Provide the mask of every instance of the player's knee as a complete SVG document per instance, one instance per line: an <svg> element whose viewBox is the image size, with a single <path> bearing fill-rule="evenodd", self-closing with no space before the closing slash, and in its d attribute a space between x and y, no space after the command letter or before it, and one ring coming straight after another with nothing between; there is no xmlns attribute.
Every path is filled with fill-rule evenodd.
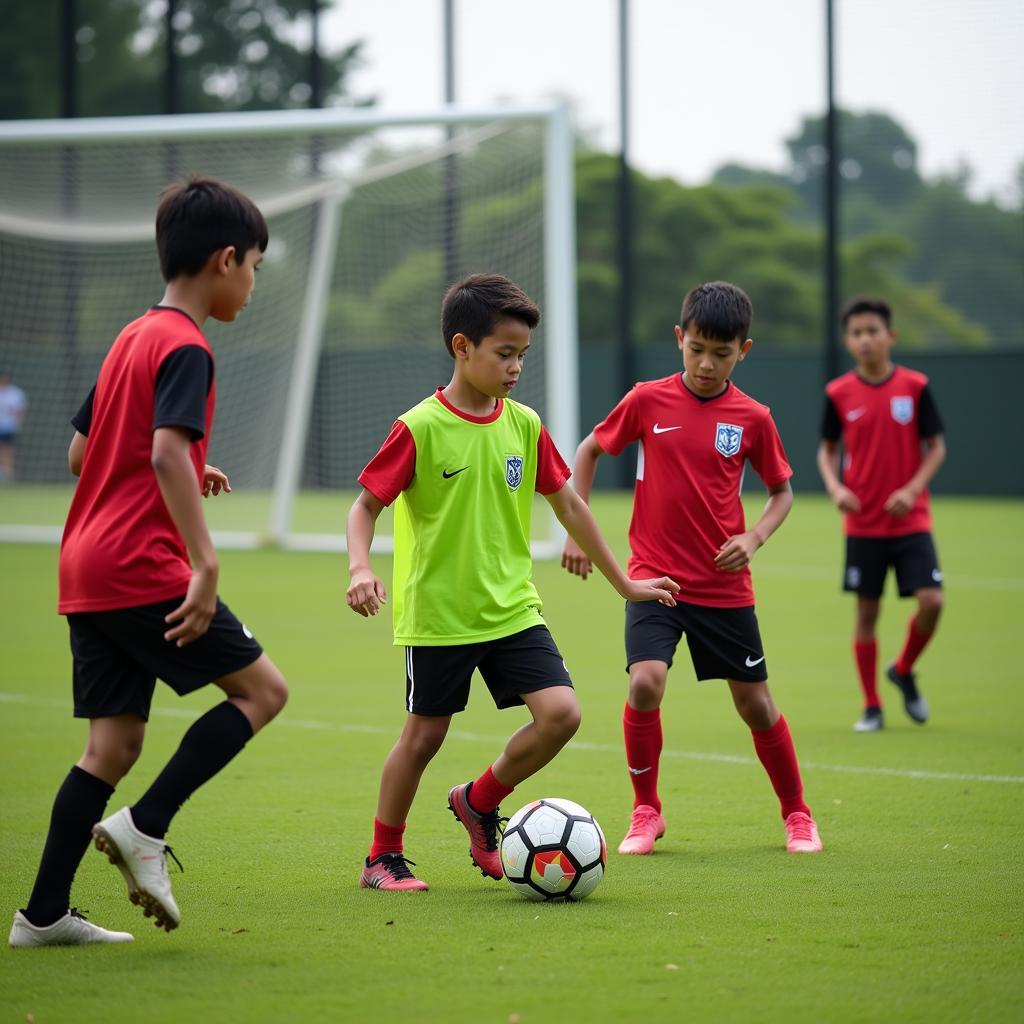
<svg viewBox="0 0 1024 1024"><path fill-rule="evenodd" d="M937 619L942 610L944 602L943 591L936 589L927 589L918 593L918 602L920 612L924 615Z"/></svg>
<svg viewBox="0 0 1024 1024"><path fill-rule="evenodd" d="M284 708L289 696L288 685L282 674L276 670L267 681L262 694L264 705L270 718L275 717Z"/></svg>
<svg viewBox="0 0 1024 1024"><path fill-rule="evenodd" d="M644 671L637 671L631 675L629 687L629 700L631 705L638 710L652 710L660 705L664 687L664 680L653 673Z"/></svg>
<svg viewBox="0 0 1024 1024"><path fill-rule="evenodd" d="M540 724L544 731L552 738L563 744L569 741L577 732L581 723L581 713L578 703L574 700L562 702L556 707L549 710Z"/></svg>
<svg viewBox="0 0 1024 1024"><path fill-rule="evenodd" d="M115 743L98 743L90 742L87 746L82 762L84 768L89 772L105 779L120 779L127 775L141 755L143 742L141 737L134 737Z"/></svg>
<svg viewBox="0 0 1024 1024"><path fill-rule="evenodd" d="M425 765L435 756L442 746L446 732L434 730L421 730L402 737L402 742L409 754L419 763Z"/></svg>

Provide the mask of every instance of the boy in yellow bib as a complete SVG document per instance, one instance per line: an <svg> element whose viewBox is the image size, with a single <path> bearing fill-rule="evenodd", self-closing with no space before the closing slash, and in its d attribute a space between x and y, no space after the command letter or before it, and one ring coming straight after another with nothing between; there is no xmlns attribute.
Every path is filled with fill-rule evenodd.
<svg viewBox="0 0 1024 1024"><path fill-rule="evenodd" d="M612 555L587 506L567 484L570 473L535 411L507 398L518 381L540 310L519 287L499 275L473 275L453 285L444 298L441 323L445 344L455 363L451 382L398 418L383 446L358 477L363 489L348 515L349 607L363 616L375 615L386 601L385 585L372 571L369 552L377 516L395 500L394 643L406 647L406 723L384 766L371 846L360 881L362 887L410 891L429 888L413 876L403 852L405 822L423 772L442 745L453 715L466 708L473 671L478 668L498 708L526 705L533 720L515 732L498 758L475 780L450 789L448 805L470 835L470 858L486 877L502 878L498 848L499 804L516 786L548 763L576 733L581 714L566 666L541 616L542 602L531 580L530 523L534 491L544 494L562 524L624 599L672 604L678 588L671 579L629 580Z"/></svg>

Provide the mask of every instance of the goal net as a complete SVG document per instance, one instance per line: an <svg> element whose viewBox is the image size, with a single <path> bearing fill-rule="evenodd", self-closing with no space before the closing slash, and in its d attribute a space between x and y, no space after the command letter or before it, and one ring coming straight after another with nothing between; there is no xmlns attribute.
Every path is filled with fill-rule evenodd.
<svg viewBox="0 0 1024 1024"><path fill-rule="evenodd" d="M29 405L17 439L14 475L0 484L0 540L57 540L74 485L66 462L71 417L94 383L101 360L121 327L159 300L162 290L152 233L157 196L167 182L193 172L221 177L250 195L267 215L271 238L250 304L233 325L205 324L217 361L218 403L208 459L230 475L234 494L208 502L207 511L219 544L342 549L345 517L360 471L383 440L395 418L449 378L452 368L439 331L440 300L450 281L469 272L492 271L508 275L538 301L544 314L517 399L537 409L567 459L577 441L577 379L571 126L563 105L525 109L458 110L402 117L364 109L0 123L0 370L25 392ZM553 554L561 538L547 509L535 516L535 553ZM389 520L381 518L377 548L390 546Z"/></svg>

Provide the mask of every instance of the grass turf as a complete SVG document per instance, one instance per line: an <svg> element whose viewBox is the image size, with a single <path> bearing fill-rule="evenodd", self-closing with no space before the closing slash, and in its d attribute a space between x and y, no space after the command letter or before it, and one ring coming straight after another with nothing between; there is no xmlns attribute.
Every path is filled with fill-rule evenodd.
<svg viewBox="0 0 1024 1024"><path fill-rule="evenodd" d="M587 902L567 906L530 904L471 869L464 836L444 806L447 788L482 771L524 714L495 712L480 686L424 780L408 826L407 851L433 889L425 895L391 895L355 887L369 836L381 763L403 721L402 653L391 647L387 616L365 621L346 610L344 556L260 551L222 554L222 592L291 680L292 698L281 719L185 806L169 836L187 872L172 875L184 925L170 936L157 932L126 900L118 873L91 849L76 880L73 902L104 926L135 931L131 947L0 951L0 1006L4 1019L46 1021L296 1020L511 1021L793 1020L1008 1021L1021 1018L1022 713L1017 628L1024 590L1020 503L942 500L936 508L936 532L947 580L948 604L940 634L921 662L921 683L935 716L923 729L908 721L887 682L887 729L879 735L852 734L859 700L849 648L853 602L838 593L841 548L837 518L822 500L800 497L789 521L755 560L755 579L773 692L791 724L826 851L820 856L787 856L773 794L721 683L694 684L685 651L676 662L663 712L667 744L660 780L669 831L652 858L611 858L606 881ZM84 726L70 718L66 631L54 613L56 549L0 545L2 644L0 666L0 903L10 914L27 900L55 789L82 747ZM506 813L539 795L567 796L586 805L603 825L613 850L625 829L631 797L621 749L621 604L602 579L580 582L545 562L535 571L547 617L576 682L585 718L576 743L508 800ZM173 750L188 719L216 700L208 691L180 701L160 687L143 757L111 802L112 809L134 800ZM886 600L881 627L883 660L895 654L911 606ZM622 553L628 501L614 495L595 502L599 519Z"/></svg>

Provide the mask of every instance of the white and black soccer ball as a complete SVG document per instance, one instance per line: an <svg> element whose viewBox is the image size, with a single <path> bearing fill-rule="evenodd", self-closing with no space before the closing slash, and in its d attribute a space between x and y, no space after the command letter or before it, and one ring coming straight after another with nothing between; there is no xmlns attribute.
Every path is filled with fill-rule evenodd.
<svg viewBox="0 0 1024 1024"><path fill-rule="evenodd" d="M560 798L547 798L529 803L511 817L504 831L500 851L505 877L516 892L530 900L581 900L594 891L603 877L607 858L605 838L599 825L586 809L572 801Z"/></svg>

